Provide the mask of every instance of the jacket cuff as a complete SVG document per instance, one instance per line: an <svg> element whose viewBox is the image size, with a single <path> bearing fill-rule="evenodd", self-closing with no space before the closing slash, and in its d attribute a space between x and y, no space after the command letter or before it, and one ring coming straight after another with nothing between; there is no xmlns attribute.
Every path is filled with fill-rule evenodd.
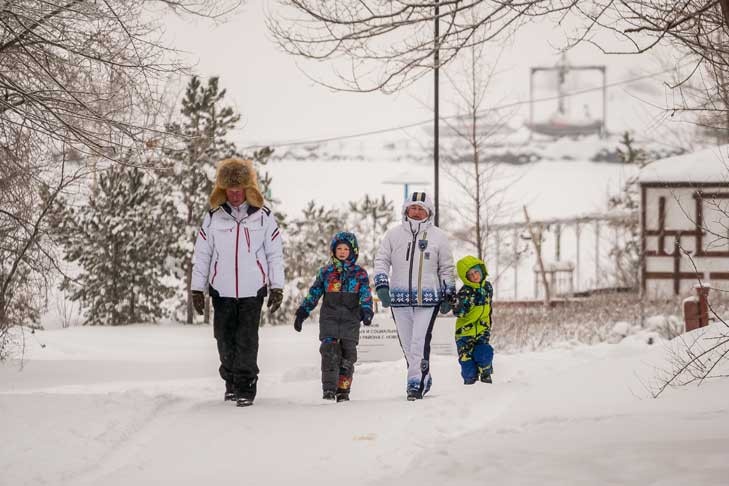
<svg viewBox="0 0 729 486"><path fill-rule="evenodd" d="M387 275L383 273L379 273L374 276L375 289L378 290L382 288L389 288L389 280Z"/></svg>

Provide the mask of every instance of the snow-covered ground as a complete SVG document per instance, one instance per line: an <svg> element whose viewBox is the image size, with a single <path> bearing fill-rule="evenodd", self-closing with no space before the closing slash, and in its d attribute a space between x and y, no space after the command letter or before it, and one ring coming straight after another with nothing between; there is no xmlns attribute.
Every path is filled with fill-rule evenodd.
<svg viewBox="0 0 729 486"><path fill-rule="evenodd" d="M665 344L649 346L636 339L590 347L567 346L541 352L495 356L495 384L461 385L455 356L435 356L432 360L434 388L423 401L407 402L404 396L404 361L358 364L350 403L339 404L321 401L316 326L308 323L300 335L287 326L261 328L260 366L262 371L256 405L243 410L222 401L222 383L217 376L217 357L211 328L178 326L84 327L44 331L26 337L26 357L22 371L16 361L0 365L0 484L4 486L39 485L202 485L206 484L399 485L610 485L726 485L729 470L729 379L669 390L658 399L650 399L644 385L656 382L656 367L666 366Z"/></svg>

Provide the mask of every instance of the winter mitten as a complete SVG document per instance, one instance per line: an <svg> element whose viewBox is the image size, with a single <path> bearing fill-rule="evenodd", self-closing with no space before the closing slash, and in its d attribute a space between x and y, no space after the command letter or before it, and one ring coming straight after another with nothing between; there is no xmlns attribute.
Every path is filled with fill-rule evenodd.
<svg viewBox="0 0 729 486"><path fill-rule="evenodd" d="M391 305L391 301L389 293L389 287L381 287L376 290L378 297L382 303L383 307L387 308Z"/></svg>
<svg viewBox="0 0 729 486"><path fill-rule="evenodd" d="M442 314L446 314L450 312L451 308L451 306L448 301L444 300L443 300L440 305L440 313Z"/></svg>
<svg viewBox="0 0 729 486"><path fill-rule="evenodd" d="M283 289L278 288L274 288L270 290L270 294L268 298L267 306L270 312L272 313L279 309L281 305L283 298Z"/></svg>
<svg viewBox="0 0 729 486"><path fill-rule="evenodd" d="M195 310L199 315L203 315L205 306L205 298L203 292L199 291L192 291L192 303Z"/></svg>
<svg viewBox="0 0 729 486"><path fill-rule="evenodd" d="M294 327L294 328L297 332L301 332L303 322L308 316L305 310L301 308L297 309L295 316Z"/></svg>
<svg viewBox="0 0 729 486"><path fill-rule="evenodd" d="M367 309L361 309L360 313L361 319L363 325L368 326L371 324L373 316L373 312L371 310Z"/></svg>

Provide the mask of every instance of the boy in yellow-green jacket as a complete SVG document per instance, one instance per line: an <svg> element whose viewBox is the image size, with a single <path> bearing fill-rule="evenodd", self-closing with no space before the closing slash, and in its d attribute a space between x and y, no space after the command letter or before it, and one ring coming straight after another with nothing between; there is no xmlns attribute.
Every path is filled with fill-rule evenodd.
<svg viewBox="0 0 729 486"><path fill-rule="evenodd" d="M464 284L455 297L452 304L457 319L456 323L455 336L462 376L465 384L473 384L478 380L485 383L492 383L491 375L493 370L492 363L494 351L489 342L491 329L491 321L493 288L486 279L487 275L486 264L481 260L472 256L467 256L457 261L457 272Z"/></svg>

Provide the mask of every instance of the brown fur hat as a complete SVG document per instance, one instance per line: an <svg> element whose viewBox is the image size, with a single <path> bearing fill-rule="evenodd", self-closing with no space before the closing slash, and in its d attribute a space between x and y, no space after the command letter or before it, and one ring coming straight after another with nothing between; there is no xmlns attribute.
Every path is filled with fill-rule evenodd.
<svg viewBox="0 0 729 486"><path fill-rule="evenodd" d="M246 201L250 206L259 207L263 207L264 201L258 184L256 171L253 166L253 161L234 158L221 160L217 168L215 186L210 196L210 205L213 210L227 201L226 197L225 190L234 187L239 187L245 189Z"/></svg>

